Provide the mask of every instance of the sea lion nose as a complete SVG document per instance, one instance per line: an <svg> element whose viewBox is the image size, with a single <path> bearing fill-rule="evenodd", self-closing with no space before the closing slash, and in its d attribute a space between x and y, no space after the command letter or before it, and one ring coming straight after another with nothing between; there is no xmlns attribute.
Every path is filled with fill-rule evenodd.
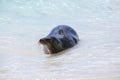
<svg viewBox="0 0 120 80"><path fill-rule="evenodd" d="M39 41L42 45L43 43L44 45L45 41L44 39L40 39Z"/></svg>
<svg viewBox="0 0 120 80"><path fill-rule="evenodd" d="M39 41L41 44L45 44L46 42L50 42L50 38L42 38L44 39L40 39Z"/></svg>

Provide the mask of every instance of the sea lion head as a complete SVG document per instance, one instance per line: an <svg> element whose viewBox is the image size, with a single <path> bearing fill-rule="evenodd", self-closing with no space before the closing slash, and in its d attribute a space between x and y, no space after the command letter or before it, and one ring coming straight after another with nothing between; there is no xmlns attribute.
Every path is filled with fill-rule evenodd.
<svg viewBox="0 0 120 80"><path fill-rule="evenodd" d="M47 37L40 39L39 42L40 43L43 45L45 53L50 54L58 52L62 50L63 49L62 46L62 42L58 39L54 37Z"/></svg>

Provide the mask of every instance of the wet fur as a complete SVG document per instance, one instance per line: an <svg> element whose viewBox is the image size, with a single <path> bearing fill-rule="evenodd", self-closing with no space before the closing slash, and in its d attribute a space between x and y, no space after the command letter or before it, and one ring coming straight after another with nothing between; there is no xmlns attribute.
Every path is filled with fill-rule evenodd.
<svg viewBox="0 0 120 80"><path fill-rule="evenodd" d="M70 48L74 46L78 43L79 39L79 38L76 32L74 31L76 30L74 30L70 27L66 25L60 25L56 27L50 32L50 34L44 38L40 39L39 41L44 47L44 49L45 53L50 54L56 53L66 49Z"/></svg>

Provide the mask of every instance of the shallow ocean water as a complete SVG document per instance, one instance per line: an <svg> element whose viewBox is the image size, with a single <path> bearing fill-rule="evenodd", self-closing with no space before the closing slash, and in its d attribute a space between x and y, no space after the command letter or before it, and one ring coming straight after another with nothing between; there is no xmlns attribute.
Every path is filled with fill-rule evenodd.
<svg viewBox="0 0 120 80"><path fill-rule="evenodd" d="M0 3L0 80L119 80L120 78L120 35L119 37L120 31L120 0L82 0L50 0L52 1L46 0L10 0L12 1L6 0L1 0ZM43 51L42 46L38 44L39 39L46 36L53 28L60 24L65 24L70 26L74 28L78 34L80 38L79 44L72 48L55 55L46 55Z"/></svg>

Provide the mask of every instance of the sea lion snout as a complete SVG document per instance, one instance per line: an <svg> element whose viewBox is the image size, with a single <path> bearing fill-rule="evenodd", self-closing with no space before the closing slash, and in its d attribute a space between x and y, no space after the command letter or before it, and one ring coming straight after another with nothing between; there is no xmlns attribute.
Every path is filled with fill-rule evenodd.
<svg viewBox="0 0 120 80"><path fill-rule="evenodd" d="M39 43L43 44L47 44L46 43L51 41L51 39L49 38L43 38L39 40Z"/></svg>
<svg viewBox="0 0 120 80"><path fill-rule="evenodd" d="M41 39L40 38L39 43L44 44L45 42L45 40L44 39Z"/></svg>

